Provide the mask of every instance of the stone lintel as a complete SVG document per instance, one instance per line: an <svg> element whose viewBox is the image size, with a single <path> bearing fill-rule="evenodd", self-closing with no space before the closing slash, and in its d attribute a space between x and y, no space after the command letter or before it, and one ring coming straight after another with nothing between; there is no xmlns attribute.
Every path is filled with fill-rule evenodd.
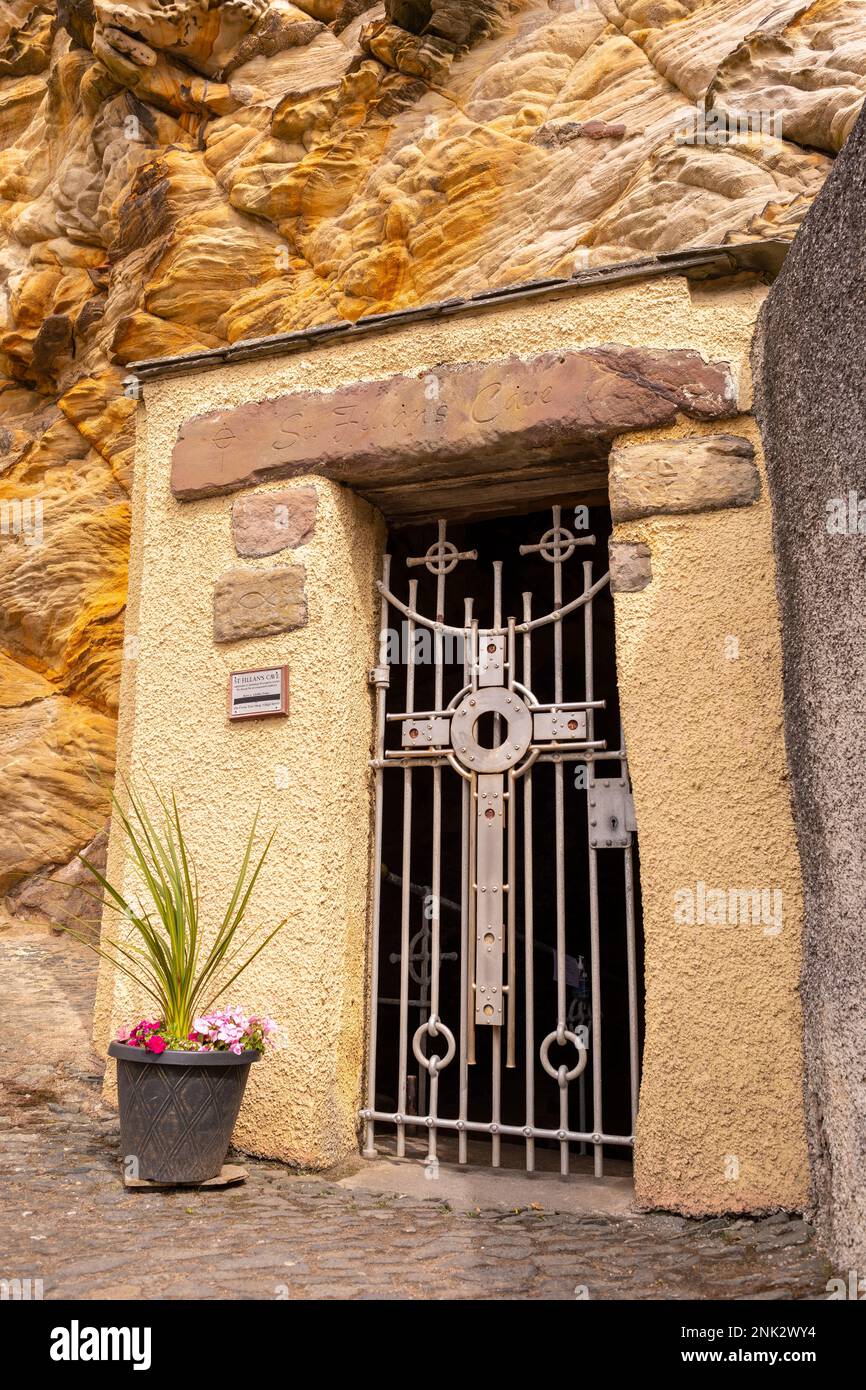
<svg viewBox="0 0 866 1390"><path fill-rule="evenodd" d="M680 413L697 420L725 419L737 414L736 389L729 363L707 362L696 351L608 346L482 363L443 366L373 382L360 382L328 392L305 391L195 417L183 425L172 455L171 486L176 498L184 500L230 492L266 480L318 473L349 485L394 516L413 511L412 488L441 481L477 479L480 494L493 479L518 472L526 476L560 462L598 461L618 434L672 424Z"/></svg>

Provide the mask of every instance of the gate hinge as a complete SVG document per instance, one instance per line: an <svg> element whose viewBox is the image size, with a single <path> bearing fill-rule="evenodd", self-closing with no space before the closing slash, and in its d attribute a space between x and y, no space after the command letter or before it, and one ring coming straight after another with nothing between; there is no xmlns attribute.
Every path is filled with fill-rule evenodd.
<svg viewBox="0 0 866 1390"><path fill-rule="evenodd" d="M375 687L388 687L390 683L389 667L385 666L378 666L368 671L368 685Z"/></svg>

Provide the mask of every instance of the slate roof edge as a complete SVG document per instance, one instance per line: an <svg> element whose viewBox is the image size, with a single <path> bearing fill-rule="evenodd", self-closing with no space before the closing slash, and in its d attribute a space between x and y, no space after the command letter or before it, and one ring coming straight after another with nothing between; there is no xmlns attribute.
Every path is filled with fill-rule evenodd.
<svg viewBox="0 0 866 1390"><path fill-rule="evenodd" d="M247 339L222 347L132 362L127 365L128 376L144 381L206 371L221 366L284 355L385 332L415 322L466 314L541 297L557 297L585 289L679 273L695 278L718 278L746 271L776 276L792 243L781 240L758 240L729 245L699 247L578 271L572 277L538 280L477 293L473 295L363 317L354 322L340 321L258 339Z"/></svg>

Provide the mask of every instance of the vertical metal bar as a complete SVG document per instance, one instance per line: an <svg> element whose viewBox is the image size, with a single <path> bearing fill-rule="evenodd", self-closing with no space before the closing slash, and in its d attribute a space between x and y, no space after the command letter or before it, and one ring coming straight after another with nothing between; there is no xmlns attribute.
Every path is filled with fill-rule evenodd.
<svg viewBox="0 0 866 1390"><path fill-rule="evenodd" d="M459 1047L459 1104L458 1119L464 1123L468 1117L468 1027L470 1000L469 980L470 976L470 938L474 949L474 928L471 939L469 933L469 899L475 897L471 887L473 875L470 866L470 816L474 817L474 806L470 794L470 785L461 777L461 908L460 931L460 1024ZM469 684L471 657L470 635L473 603L472 598L464 598L464 663L463 667L464 685ZM464 1129L458 1132L458 1163L466 1164L468 1156L468 1136Z"/></svg>
<svg viewBox="0 0 866 1390"><path fill-rule="evenodd" d="M492 1098L491 1121L497 1125L501 1122L502 1048L502 1028L500 1024L491 1028L491 1076ZM497 560L493 563L494 583L494 628L500 628L502 619L501 605L502 585L502 562ZM491 1142L491 1164L495 1168L501 1165L501 1142L499 1134L494 1133ZM500 740L501 718L497 713L494 718L494 733L493 746L498 746ZM506 785L506 779L502 778L503 792Z"/></svg>
<svg viewBox="0 0 866 1390"><path fill-rule="evenodd" d="M495 1026L489 1030L491 1034L492 1054L491 1072L492 1094L491 1123L498 1125L501 1121L501 1026ZM501 1164L501 1140L498 1132L491 1135L491 1167L498 1168Z"/></svg>
<svg viewBox="0 0 866 1390"><path fill-rule="evenodd" d="M429 1014L439 1017L441 951L440 931L442 820L442 768L437 766L432 769L433 784L432 814L433 818L432 839L432 857L430 919ZM436 599L436 619L438 623L444 623L445 591L444 549L447 524L441 519L438 524L438 547L440 558L437 566ZM443 701L443 642L441 630L434 630L433 642L434 656L434 709L441 709ZM435 1156L435 1128L430 1126L428 1156ZM422 1114L426 1088L426 1084L422 1093ZM433 1083L431 1076L431 1104Z"/></svg>
<svg viewBox="0 0 866 1390"><path fill-rule="evenodd" d="M590 935L591 951L591 1033L593 1089L593 1129L595 1133L603 1133L602 1114L602 1055L600 946L597 851L589 846ZM594 698L593 602L591 598L584 606L585 697L588 705ZM593 1145L594 1159L594 1173L597 1178L603 1177L603 1144L597 1143ZM583 562L584 593L592 587L592 562ZM587 708L588 740L594 739L594 710ZM588 803L594 784L594 761L588 760Z"/></svg>
<svg viewBox="0 0 866 1390"><path fill-rule="evenodd" d="M525 1124L528 1129L534 1127L535 1083L534 973L533 858L532 823L532 768L521 778L523 787L524 845L524 948L525 1002ZM522 638L522 673L524 686L531 691L532 670L531 665L531 635L528 631ZM535 1168L535 1140L529 1135L526 1139L526 1171L533 1172ZM532 594L523 592L523 616L525 623L531 619Z"/></svg>
<svg viewBox="0 0 866 1390"><path fill-rule="evenodd" d="M438 1113L438 1087L439 1083L438 1068L434 1068L430 1074L430 1090L429 1113L431 1119L435 1121ZM428 1133L428 1149L427 1160L435 1163L437 1156L437 1132L435 1123L429 1126Z"/></svg>
<svg viewBox="0 0 866 1390"><path fill-rule="evenodd" d="M401 914L400 985L398 1068L398 1113L403 1117L406 1113L408 1042L408 1004L409 982L411 880L412 769L408 766L403 769L403 814ZM414 674L415 660L414 639L415 621L409 617L407 621L406 711L411 712L414 705ZM406 1127L402 1118L397 1125L397 1157L405 1156ZM417 607L417 581L413 580L409 582L409 607L414 611Z"/></svg>
<svg viewBox="0 0 866 1390"><path fill-rule="evenodd" d="M632 1134L635 1132L639 1094L638 1000L635 934L635 907L633 845L631 837L624 853L624 883L625 889L629 1035L630 1087ZM624 756L620 765L621 775L629 787L628 761ZM625 751L624 733L620 728L620 747Z"/></svg>
<svg viewBox="0 0 866 1390"><path fill-rule="evenodd" d="M440 910L441 888L442 801L442 768L438 766L433 769L433 828L431 950L432 955L431 974L430 1013L438 1017L440 990ZM434 650L434 708L440 710L443 704L443 640L441 631L435 629L433 642ZM436 600L436 617L438 623L444 623L445 589L444 559L439 562L437 573ZM444 555L446 523L440 519L438 524L439 546L440 553Z"/></svg>
<svg viewBox="0 0 866 1390"><path fill-rule="evenodd" d="M475 954L477 903L477 841L476 822L478 787L476 773L472 773L470 785L469 852L468 856L470 881L469 906L469 948L467 952L467 969L469 973L468 1012L468 1065L476 1065L475 982ZM473 619L470 628L470 678L472 689L477 691L478 685L479 641L477 620Z"/></svg>
<svg viewBox="0 0 866 1390"><path fill-rule="evenodd" d="M583 1071L578 1079L578 1122L579 1128L582 1133L586 1133L586 1096L585 1073ZM587 1146L585 1142L581 1141L579 1148L579 1152L583 1157L587 1152Z"/></svg>
<svg viewBox="0 0 866 1390"><path fill-rule="evenodd" d="M416 966L419 979L417 1007L419 1023L429 1017L430 951L429 928L425 904L422 908L422 923L418 936L420 944L417 955L410 958L410 973L412 964ZM427 1068L418 1062L416 1074L416 1106L413 1113L422 1115L426 1113L427 1096ZM410 1001L410 1008L416 1007Z"/></svg>
<svg viewBox="0 0 866 1390"><path fill-rule="evenodd" d="M506 805L508 898L507 907L507 980L508 992L505 1000L507 1013L507 1043L506 1066L514 1069L516 1065L517 959L516 920L517 869L516 860L516 781L512 769L507 780L508 794ZM514 618L509 616L507 647L508 676L507 685L511 691L514 685L516 640Z"/></svg>
<svg viewBox="0 0 866 1390"><path fill-rule="evenodd" d="M379 964L382 872L381 867L383 820L383 768L379 765L375 771L374 816L372 859L371 944L370 995L368 1034L367 1107L371 1111L376 1110L376 1071L378 1024ZM384 756L386 718L387 681L377 679L374 739L375 758L380 764ZM387 645L388 603L383 594L381 599L378 659L377 668L387 670ZM365 1128L364 1156L375 1157L375 1122L368 1118ZM391 556L386 553L383 557L382 581L386 590L389 586Z"/></svg>
<svg viewBox="0 0 866 1390"><path fill-rule="evenodd" d="M554 765L555 795L556 912L557 1008L557 1038L562 1044L567 1023L566 970L564 806L564 767L558 760ZM562 623L554 623L554 701L558 706L563 700L563 682ZM562 570L561 549L555 536L553 568L554 592L554 610L558 611L562 606ZM560 1105L560 1127L568 1129L568 1088L561 1088ZM569 1170L569 1146L567 1141L560 1141L560 1171L564 1176ZM561 508L556 505L553 509L553 527L556 534L561 526Z"/></svg>

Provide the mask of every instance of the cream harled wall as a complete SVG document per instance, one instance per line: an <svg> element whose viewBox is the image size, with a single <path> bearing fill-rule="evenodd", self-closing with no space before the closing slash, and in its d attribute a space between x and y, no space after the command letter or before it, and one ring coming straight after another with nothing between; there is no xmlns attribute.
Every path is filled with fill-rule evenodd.
<svg viewBox="0 0 866 1390"><path fill-rule="evenodd" d="M764 289L753 283L695 289L673 277L414 326L352 343L148 384L139 430L128 634L138 638L137 659L127 661L121 707L120 768L146 768L161 786L177 786L208 887L224 895L254 807L261 800L265 825L278 827L274 853L255 900L256 917L266 924L288 913L290 925L232 994L284 1020L287 1044L279 1056L254 1069L236 1138L242 1147L297 1163L322 1167L352 1151L363 1067L371 709L366 673L375 656L374 584L383 532L380 518L348 491L318 478L319 518L311 544L285 554L306 564L310 625L289 635L214 647L212 639L212 583L225 568L281 562L238 560L231 545L231 496L177 504L168 488L171 451L183 421L204 412L301 389L323 389L441 365L613 343L694 350L732 364L744 413L751 403L747 353ZM646 944L646 1042L636 1156L637 1200L694 1212L802 1206L808 1182L802 1094L802 1028L798 990L801 942L799 869L788 799L781 721L781 671L768 500L765 493L749 508L633 522L616 528L615 539L649 544L654 578L646 590L616 595L617 647L623 715L636 795ZM782 890L782 930L767 935L761 925L685 925L675 919L677 894L701 882L708 887ZM228 670L284 661L290 665L290 719L230 728L224 713ZM103 969L96 1034L103 1041L111 1022L128 1017L131 1001ZM723 429L755 439L754 423L746 413ZM673 436L708 433L691 420L668 432ZM275 765L289 767L287 790L274 790ZM120 849L114 840L110 860L116 873Z"/></svg>
<svg viewBox="0 0 866 1390"><path fill-rule="evenodd" d="M364 1040L365 962L370 798L367 769L372 728L366 680L375 646L373 598L385 532L380 517L350 491L316 478L318 501L315 530L309 545L260 560L240 559L234 551L230 521L232 497L179 506L170 498L166 453L144 451L136 477L132 599L128 616L119 769L141 784L145 772L163 792L175 790L212 923L227 903L256 807L263 833L277 832L253 897L249 923L267 929L286 917L287 925L230 990L227 1002L272 1015L282 1026L279 1051L254 1068L234 1140L244 1149L304 1167L325 1167L340 1160L354 1145ZM282 562L305 565L309 625L287 634L218 645L213 642L213 584L227 568L270 568ZM228 723L225 694L230 670L285 663L289 666L289 717ZM102 968L95 1026L100 1041L117 1024L149 1013L148 1000L132 998L126 982ZM115 882L124 872L121 844L111 837L108 876Z"/></svg>
<svg viewBox="0 0 866 1390"><path fill-rule="evenodd" d="M649 1204L696 1214L722 1210L803 1209L809 1194L803 1102L803 1028L799 994L802 929L802 886L789 800L782 719L780 643L769 510L759 432L753 418L738 418L729 428L754 443L763 496L752 506L697 514L653 517L615 527L615 539L649 546L653 580L643 591L615 595L617 673L637 816L645 947L646 1027L637 1150L637 1197ZM628 437L628 445L712 433L690 425Z"/></svg>

